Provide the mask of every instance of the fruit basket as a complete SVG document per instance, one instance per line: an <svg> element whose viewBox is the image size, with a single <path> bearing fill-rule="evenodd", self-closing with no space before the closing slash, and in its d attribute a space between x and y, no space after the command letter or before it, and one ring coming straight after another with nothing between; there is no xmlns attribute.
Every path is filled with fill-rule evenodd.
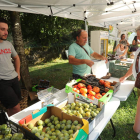
<svg viewBox="0 0 140 140"><path fill-rule="evenodd" d="M111 99L112 95L118 91L120 86L120 82L110 82L100 79L97 78L93 75L88 75L88 76L83 78L83 79L72 80L72 81L66 84L65 91L67 93L71 92L75 94L75 98L78 98L88 102L91 102L97 105L102 102L102 103L106 103L107 102Z"/></svg>
<svg viewBox="0 0 140 140"><path fill-rule="evenodd" d="M73 140L78 140L82 137L83 140L86 140L88 136L89 132L89 125L88 121L75 116L71 116L63 112L62 111L62 110L57 107L55 107L51 104L39 110L36 110L31 114L19 121L20 126L21 125L30 132L32 133L36 136L41 139L46 138L50 139L54 139L58 138L58 140L64 137L67 139L73 138Z"/></svg>
<svg viewBox="0 0 140 140"><path fill-rule="evenodd" d="M7 140L12 140L10 139L15 140L22 140L24 138L26 140L40 140L32 134L22 127L16 124L10 120L9 121L4 111L2 110L0 110L0 139L4 138L2 139Z"/></svg>
<svg viewBox="0 0 140 140"><path fill-rule="evenodd" d="M105 105L102 105L98 106L94 104L88 102L84 102L78 99L75 99L75 101L71 103L70 104L68 99L65 99L65 100L57 105L57 107L61 108L63 112L64 112L70 115L74 115L81 118L86 119L89 123L89 133L93 130L104 117L104 115ZM67 97L70 98L72 97Z"/></svg>

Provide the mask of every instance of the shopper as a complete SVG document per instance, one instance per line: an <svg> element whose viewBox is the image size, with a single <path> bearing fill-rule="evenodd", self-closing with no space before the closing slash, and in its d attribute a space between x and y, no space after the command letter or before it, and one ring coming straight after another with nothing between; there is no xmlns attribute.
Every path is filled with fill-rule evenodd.
<svg viewBox="0 0 140 140"><path fill-rule="evenodd" d="M20 76L20 61L19 57L12 44L8 41L6 41L8 34L8 24L6 20L2 18L0 18L0 100L3 105L7 108L7 112L9 116L10 116L20 111L20 106L19 102L21 98L21 93L19 84ZM14 66L11 59L12 58L14 62Z"/></svg>
<svg viewBox="0 0 140 140"><path fill-rule="evenodd" d="M88 35L86 31L81 29L79 30L75 33L75 36L76 42L70 45L68 52L69 58L69 63L73 65L73 78L76 79L80 78L80 77L85 75L86 74L90 74L91 72L91 66L95 63L91 60L90 56L94 57L94 58L102 60L106 60L107 63L107 58L106 58L103 56L93 51L89 45L87 43ZM99 47L98 45L97 47Z"/></svg>
<svg viewBox="0 0 140 140"><path fill-rule="evenodd" d="M135 36L132 42L132 47L130 48L130 52L135 52L138 48L138 44L140 44L140 43L137 39L137 36Z"/></svg>
<svg viewBox="0 0 140 140"><path fill-rule="evenodd" d="M128 51L128 47L123 45L124 44L118 44L114 50L115 53L116 51L115 55L117 59L122 59L126 58L127 52Z"/></svg>
<svg viewBox="0 0 140 140"><path fill-rule="evenodd" d="M126 75L120 78L120 82L124 82L124 80L128 78L128 77L132 75L132 72L135 78L136 78L135 85L137 88L138 99L137 104L137 109L135 118L135 122L133 128L135 132L140 133L140 81L139 82L140 78L140 64L139 66L140 62L140 58L139 60L140 54L140 48L138 48L135 54L134 61L127 73L125 74ZM136 29L137 35L137 39L139 39L140 41L140 26ZM140 134L138 135L138 139L140 139Z"/></svg>
<svg viewBox="0 0 140 140"><path fill-rule="evenodd" d="M122 34L121 37L121 41L120 39L119 44L123 44L124 46L128 46L129 48L129 43L128 42L125 38L125 34Z"/></svg>

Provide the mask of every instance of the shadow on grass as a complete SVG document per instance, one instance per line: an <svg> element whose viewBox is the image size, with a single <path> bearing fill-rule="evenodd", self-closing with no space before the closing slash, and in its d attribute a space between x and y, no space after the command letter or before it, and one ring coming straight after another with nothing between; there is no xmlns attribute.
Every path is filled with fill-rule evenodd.
<svg viewBox="0 0 140 140"><path fill-rule="evenodd" d="M120 105L118 109L114 115L113 114L112 120L115 127L116 132L116 136L114 138L112 137L113 133L113 130L111 124L110 125L110 121L104 129L102 133L101 134L102 139L105 140L137 140L137 136L138 134L133 131L133 126L135 119L136 110L137 100L138 99L137 97L135 98L133 93L131 93L131 94L126 101L120 103Z"/></svg>
<svg viewBox="0 0 140 140"><path fill-rule="evenodd" d="M33 84L38 84L39 80L41 79L45 79L50 81L50 86L54 86L56 88L60 89L64 88L66 84L69 80L69 79L72 75L72 65L71 65L68 63L60 63L62 64L55 62L54 61L53 65L47 66L47 62L43 67L42 63L41 65L33 66L31 70L30 69L30 74Z"/></svg>
<svg viewBox="0 0 140 140"><path fill-rule="evenodd" d="M132 125L126 125L118 123L116 123L118 124L114 123L116 134L116 135L113 139L113 134L114 132L110 123L110 121L104 130L101 134L101 138L104 140L137 140L137 136L138 134L134 132L132 127L134 126Z"/></svg>

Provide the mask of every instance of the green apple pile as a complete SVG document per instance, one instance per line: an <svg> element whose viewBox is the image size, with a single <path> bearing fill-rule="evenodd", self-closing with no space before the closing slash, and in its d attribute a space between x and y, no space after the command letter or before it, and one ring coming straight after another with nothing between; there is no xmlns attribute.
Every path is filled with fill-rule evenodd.
<svg viewBox="0 0 140 140"><path fill-rule="evenodd" d="M14 133L12 136L11 132L11 128L6 126L8 125L7 124L4 124L0 125L0 140L26 140L22 137L24 137L23 133Z"/></svg>
<svg viewBox="0 0 140 140"><path fill-rule="evenodd" d="M101 108L97 108L97 106L92 104L93 103L88 104L86 103L74 102L70 104L67 104L65 107L61 108L63 112L64 112L70 115L74 115L81 118L89 118L94 119L101 110Z"/></svg>
<svg viewBox="0 0 140 140"><path fill-rule="evenodd" d="M42 140L70 140L68 139L73 138L74 133L78 130L81 129L82 126L76 119L73 123L71 120L67 120L63 119L64 120L60 121L59 118L53 115L49 118L45 119L45 121L40 120L37 122L37 126L35 128L34 125L30 123L29 125L28 123L28 128L32 130L30 131L36 135L36 136Z"/></svg>

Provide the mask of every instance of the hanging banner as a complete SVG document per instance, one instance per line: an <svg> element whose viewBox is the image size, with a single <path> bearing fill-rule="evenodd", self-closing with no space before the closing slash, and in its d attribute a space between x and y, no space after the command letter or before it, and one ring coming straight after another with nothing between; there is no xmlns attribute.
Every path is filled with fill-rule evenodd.
<svg viewBox="0 0 140 140"><path fill-rule="evenodd" d="M117 28L111 25L109 25L109 39L113 40L117 40L118 30Z"/></svg>

